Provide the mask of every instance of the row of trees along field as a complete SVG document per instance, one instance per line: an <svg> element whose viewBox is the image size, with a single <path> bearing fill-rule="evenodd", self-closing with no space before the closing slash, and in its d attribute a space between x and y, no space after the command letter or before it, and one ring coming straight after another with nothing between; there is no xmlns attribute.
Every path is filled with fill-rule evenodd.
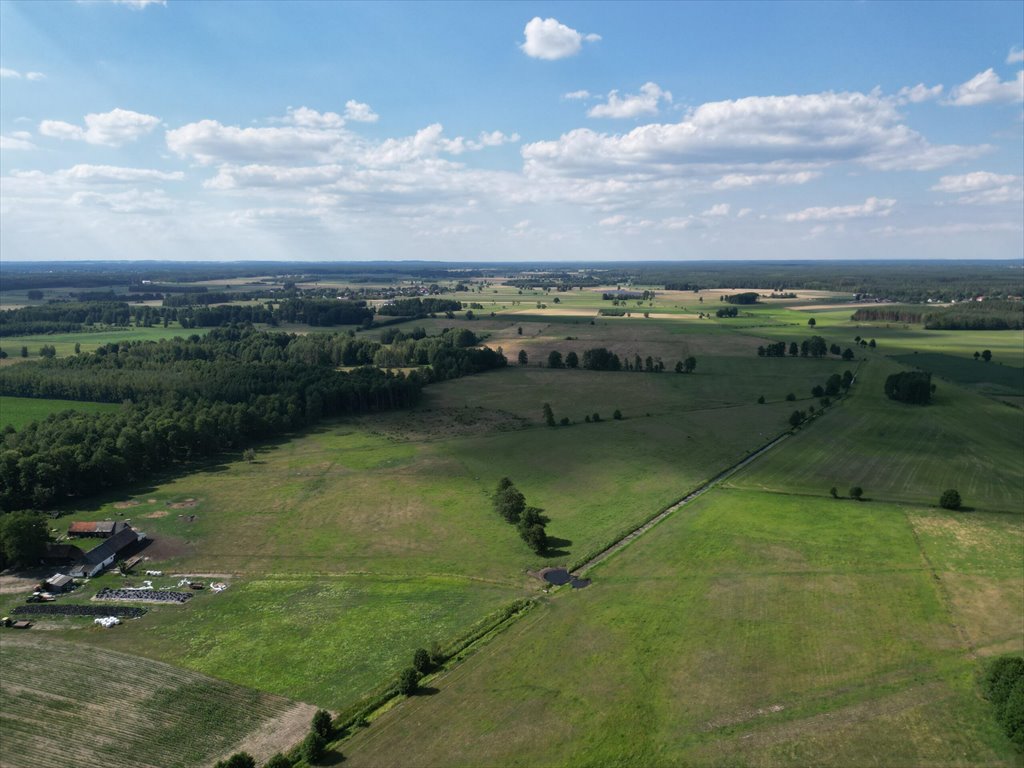
<svg viewBox="0 0 1024 768"><path fill-rule="evenodd" d="M384 345L337 334L295 335L233 328L216 330L203 337L105 345L96 353L0 369L0 394L126 403L119 411L100 413L61 412L16 431L6 428L0 447L0 509L49 508L70 497L83 496L147 478L172 463L188 461L310 425L326 417L408 406L418 402L423 384L505 366L505 357L491 349L454 346L469 339L457 331L413 341L408 354L417 358L425 350L430 367L404 375L365 366L346 373L334 368L348 358L364 365L375 359Z"/></svg>
<svg viewBox="0 0 1024 768"><path fill-rule="evenodd" d="M982 301L968 301L941 308L904 306L866 307L857 310L850 318L855 321L902 323L907 324L923 324L927 330L1019 330L1024 328L1024 302L1009 300L989 300Z"/></svg>
<svg viewBox="0 0 1024 768"><path fill-rule="evenodd" d="M787 353L791 357L805 357L820 358L830 354L840 357L846 361L854 360L855 354L851 348L842 349L836 344L829 345L822 336L813 336L798 343L792 340L787 347L786 342L781 341L759 346L757 350L758 357L785 357Z"/></svg>
<svg viewBox="0 0 1024 768"><path fill-rule="evenodd" d="M261 323L275 326L281 323L295 323L321 327L341 325L371 325L375 314L365 301L340 301L332 299L290 298L277 303L229 304L217 302L239 301L244 295L209 292L173 295L164 299L163 306L136 305L115 301L59 302L0 311L0 337L81 331L96 325L126 327L132 325L146 327L177 322L185 328L216 327L234 324Z"/></svg>

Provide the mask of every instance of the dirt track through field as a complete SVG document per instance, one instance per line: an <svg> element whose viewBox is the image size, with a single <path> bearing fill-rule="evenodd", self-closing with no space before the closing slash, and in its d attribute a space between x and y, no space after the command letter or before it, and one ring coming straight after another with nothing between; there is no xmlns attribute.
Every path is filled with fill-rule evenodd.
<svg viewBox="0 0 1024 768"><path fill-rule="evenodd" d="M788 432L781 435L737 463L723 471L676 503L669 507L598 554L571 572L571 576L578 577L594 566L611 556L648 531L660 522L679 509L688 504L743 468L790 436Z"/></svg>

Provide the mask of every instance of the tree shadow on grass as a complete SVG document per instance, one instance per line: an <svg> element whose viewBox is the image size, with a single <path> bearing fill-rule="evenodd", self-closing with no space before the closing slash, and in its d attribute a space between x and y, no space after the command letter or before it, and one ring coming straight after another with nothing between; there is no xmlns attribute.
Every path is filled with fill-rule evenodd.
<svg viewBox="0 0 1024 768"><path fill-rule="evenodd" d="M547 542L547 548L543 555L546 559L561 558L567 558L570 554L569 547L574 543L570 540L556 537L548 537Z"/></svg>
<svg viewBox="0 0 1024 768"><path fill-rule="evenodd" d="M439 693L441 691L439 689L434 687L428 686L419 686L413 696L433 696Z"/></svg>
<svg viewBox="0 0 1024 768"><path fill-rule="evenodd" d="M324 752L321 759L315 764L319 766L333 766L340 765L346 761L346 757L339 751L331 749Z"/></svg>

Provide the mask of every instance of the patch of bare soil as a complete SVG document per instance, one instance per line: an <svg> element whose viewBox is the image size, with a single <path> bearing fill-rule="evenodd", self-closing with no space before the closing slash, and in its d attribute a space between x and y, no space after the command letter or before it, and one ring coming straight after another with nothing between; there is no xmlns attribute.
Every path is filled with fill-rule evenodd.
<svg viewBox="0 0 1024 768"><path fill-rule="evenodd" d="M276 717L267 720L223 755L222 760L238 752L246 752L253 756L258 764L262 764L278 752L284 752L302 740L309 728L309 724L317 708L306 703L297 703Z"/></svg>
<svg viewBox="0 0 1024 768"><path fill-rule="evenodd" d="M149 540L147 545L140 552L147 560L158 561L167 560L186 556L192 554L194 550L193 546L183 539L176 537L163 535L156 539Z"/></svg>
<svg viewBox="0 0 1024 768"><path fill-rule="evenodd" d="M136 500L129 500L127 501L118 502L113 505L115 509L125 509L137 506L141 503Z"/></svg>
<svg viewBox="0 0 1024 768"><path fill-rule="evenodd" d="M180 502L167 502L167 506L172 509L180 509L193 508L197 506L198 500L190 498Z"/></svg>
<svg viewBox="0 0 1024 768"><path fill-rule="evenodd" d="M140 517L148 519L156 519L166 517L170 514L167 510L158 510L153 512L141 515Z"/></svg>
<svg viewBox="0 0 1024 768"><path fill-rule="evenodd" d="M53 566L49 566L0 575L0 595L15 594L34 591L39 582L52 575L55 569Z"/></svg>
<svg viewBox="0 0 1024 768"><path fill-rule="evenodd" d="M155 504L157 503L157 499L153 498L149 498L151 499L147 499L147 503L150 504Z"/></svg>
<svg viewBox="0 0 1024 768"><path fill-rule="evenodd" d="M460 407L421 408L411 412L393 412L359 419L360 424L376 434L396 442L417 441L463 436L492 434L496 432L511 431L522 429L530 425L528 420L506 411L475 406Z"/></svg>

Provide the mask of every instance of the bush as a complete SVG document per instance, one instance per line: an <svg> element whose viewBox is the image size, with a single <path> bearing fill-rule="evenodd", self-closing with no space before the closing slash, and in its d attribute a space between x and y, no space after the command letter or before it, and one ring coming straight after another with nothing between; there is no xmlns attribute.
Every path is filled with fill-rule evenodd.
<svg viewBox="0 0 1024 768"><path fill-rule="evenodd" d="M300 751L302 759L311 764L317 764L323 759L326 743L324 737L312 730L302 742Z"/></svg>
<svg viewBox="0 0 1024 768"><path fill-rule="evenodd" d="M613 413L613 419L616 420L622 420L623 417L621 411L617 408Z"/></svg>
<svg viewBox="0 0 1024 768"><path fill-rule="evenodd" d="M254 758L249 754L245 752L240 752L233 755L226 760L217 762L214 768L256 768L256 763Z"/></svg>
<svg viewBox="0 0 1024 768"><path fill-rule="evenodd" d="M786 395L785 400L791 402L796 400L795 394L791 393L790 393Z"/></svg>
<svg viewBox="0 0 1024 768"><path fill-rule="evenodd" d="M885 395L893 400L916 404L928 404L931 400L932 390L930 373L919 371L906 371L888 376L884 386Z"/></svg>
<svg viewBox="0 0 1024 768"><path fill-rule="evenodd" d="M985 695L994 704L996 720L1003 728L1008 737L1019 747L1024 748L1024 657L1016 656L1002 656L991 661L985 669L982 682Z"/></svg>
<svg viewBox="0 0 1024 768"><path fill-rule="evenodd" d="M757 403L760 404L764 404L765 402L765 397L762 395L758 397Z"/></svg>
<svg viewBox="0 0 1024 768"><path fill-rule="evenodd" d="M270 758L265 764L264 768L292 768L292 762L284 755L280 753L277 753Z"/></svg>
<svg viewBox="0 0 1024 768"><path fill-rule="evenodd" d="M863 490L860 486L855 486L850 488L849 493L850 498L860 501L863 495Z"/></svg>
<svg viewBox="0 0 1024 768"><path fill-rule="evenodd" d="M960 495L956 489L947 489L942 494L939 503L941 507L945 509L956 510L961 507L962 501Z"/></svg>

